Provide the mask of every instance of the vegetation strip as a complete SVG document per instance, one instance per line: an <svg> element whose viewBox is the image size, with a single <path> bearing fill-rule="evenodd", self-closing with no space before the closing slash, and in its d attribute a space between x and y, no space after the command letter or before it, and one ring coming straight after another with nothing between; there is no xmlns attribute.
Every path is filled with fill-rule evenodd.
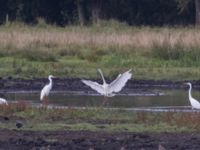
<svg viewBox="0 0 200 150"><path fill-rule="evenodd" d="M65 28L61 28L47 25L47 29L43 28L37 26L33 27L21 24L12 24L8 26L0 26L0 76L7 76L27 78L38 77L46 77L50 73L57 76L62 77L94 78L98 77L97 68L102 68L106 77L115 77L119 72L123 72L128 69L132 68L134 75L134 79L159 79L180 80L193 79L198 80L200 76L200 72L199 68L200 64L200 53L199 30L196 28L166 28L132 27L119 23L119 25L107 26L102 26L101 30L96 26L85 27L69 26ZM121 26L120 30L114 26Z"/></svg>
<svg viewBox="0 0 200 150"><path fill-rule="evenodd" d="M45 107L40 107L38 108L29 106L26 102L19 102L8 106L1 106L0 113L1 128L27 130L32 130L36 131L41 130L49 130L53 131L64 130L87 130L94 131L117 132L180 132L195 132L200 130L200 125L199 121L200 113L198 112L148 112L137 112L122 110L112 110L104 109L100 108L90 109L85 108L84 110L80 109L69 108L65 109L60 109L56 108L48 109ZM22 124L18 127L17 124Z"/></svg>

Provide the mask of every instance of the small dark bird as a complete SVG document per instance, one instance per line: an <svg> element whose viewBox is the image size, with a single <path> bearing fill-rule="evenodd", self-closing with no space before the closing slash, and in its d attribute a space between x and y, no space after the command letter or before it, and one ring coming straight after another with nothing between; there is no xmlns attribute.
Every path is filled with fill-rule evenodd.
<svg viewBox="0 0 200 150"><path fill-rule="evenodd" d="M4 120L8 121L9 119L9 118L5 116L4 119Z"/></svg>
<svg viewBox="0 0 200 150"><path fill-rule="evenodd" d="M16 127L19 128L23 127L23 123L19 121L16 122Z"/></svg>

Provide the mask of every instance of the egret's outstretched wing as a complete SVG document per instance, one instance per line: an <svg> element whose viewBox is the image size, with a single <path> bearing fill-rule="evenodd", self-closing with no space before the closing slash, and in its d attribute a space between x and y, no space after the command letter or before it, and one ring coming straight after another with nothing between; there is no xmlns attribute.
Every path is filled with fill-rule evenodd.
<svg viewBox="0 0 200 150"><path fill-rule="evenodd" d="M104 94L104 90L102 86L103 85L97 84L99 83L88 80L81 80L82 82L90 87L94 90L101 94Z"/></svg>
<svg viewBox="0 0 200 150"><path fill-rule="evenodd" d="M109 88L108 86L109 92L113 93L111 92L119 92L125 85L128 80L132 77L132 73L130 73L131 69L126 72L122 74L118 75L118 76L114 81L110 83Z"/></svg>
<svg viewBox="0 0 200 150"><path fill-rule="evenodd" d="M3 98L0 98L0 104L4 104L8 105L7 100Z"/></svg>

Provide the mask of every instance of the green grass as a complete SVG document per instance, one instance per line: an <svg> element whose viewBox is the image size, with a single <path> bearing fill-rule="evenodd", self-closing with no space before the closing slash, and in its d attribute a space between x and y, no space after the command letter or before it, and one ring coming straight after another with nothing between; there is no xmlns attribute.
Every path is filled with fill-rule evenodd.
<svg viewBox="0 0 200 150"><path fill-rule="evenodd" d="M58 123L44 123L26 124L21 130L43 131L56 131L63 130L80 131L84 130L91 131L95 131L114 132L149 132L153 133L170 132L193 132L197 131L193 129L189 129L186 127L181 127L173 125L174 126L170 125L161 123L156 125L152 125L148 126L144 124L137 124L133 123L125 124L116 124L102 125L87 123L88 122L84 123L85 122L81 123L74 124ZM10 124L2 124L0 127L1 128L16 129L16 127Z"/></svg>
<svg viewBox="0 0 200 150"><path fill-rule="evenodd" d="M132 68L133 70L135 79L163 79L180 80L193 79L197 80L200 79L200 52L199 29L190 27L168 28L132 27L122 23L121 24L114 21L102 22L97 26L82 27L76 26L69 26L62 28L54 26L29 26L19 23L13 23L8 25L0 26L0 76L7 76L28 78L37 77L45 77L50 74L53 74L60 77L66 77L95 78L100 76L97 73L97 68L102 68L107 77L114 77L121 72Z"/></svg>
<svg viewBox="0 0 200 150"><path fill-rule="evenodd" d="M163 112L159 113L143 112L135 112L122 110L109 110L101 108L87 109L82 110L70 108L66 109L61 109L55 108L51 109L30 107L30 106L23 102L19 102L8 107L2 106L0 110L0 116L7 116L10 120L1 120L0 128L16 129L15 122L18 121L22 121L24 125L20 130L49 131L66 130L73 130L77 131L84 130L94 131L117 132L158 132L199 132L200 130L200 120L199 122L200 113L188 112Z"/></svg>

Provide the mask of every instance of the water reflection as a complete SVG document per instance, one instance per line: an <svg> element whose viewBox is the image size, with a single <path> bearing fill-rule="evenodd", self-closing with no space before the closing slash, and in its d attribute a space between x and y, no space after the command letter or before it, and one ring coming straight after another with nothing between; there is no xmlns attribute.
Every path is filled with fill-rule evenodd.
<svg viewBox="0 0 200 150"><path fill-rule="evenodd" d="M130 108L151 107L182 106L189 106L188 93L188 91L184 90L163 90L155 89L157 90L152 90L152 93L147 94L139 93L132 93L129 95L118 95L114 97L110 98L109 98L107 107L118 108ZM97 107L101 106L102 101L103 97L94 93L90 95L88 95L82 92L65 92L67 91L59 92L55 92L55 91L50 94L49 99L49 103L53 105L60 106L89 107ZM36 92L30 92L4 93L4 97L9 101L13 101L24 100L34 104L38 104L40 103L39 96L40 95L39 91L34 91ZM193 90L193 97L200 100L200 92L196 90ZM162 93L160 94L154 94L156 93Z"/></svg>

